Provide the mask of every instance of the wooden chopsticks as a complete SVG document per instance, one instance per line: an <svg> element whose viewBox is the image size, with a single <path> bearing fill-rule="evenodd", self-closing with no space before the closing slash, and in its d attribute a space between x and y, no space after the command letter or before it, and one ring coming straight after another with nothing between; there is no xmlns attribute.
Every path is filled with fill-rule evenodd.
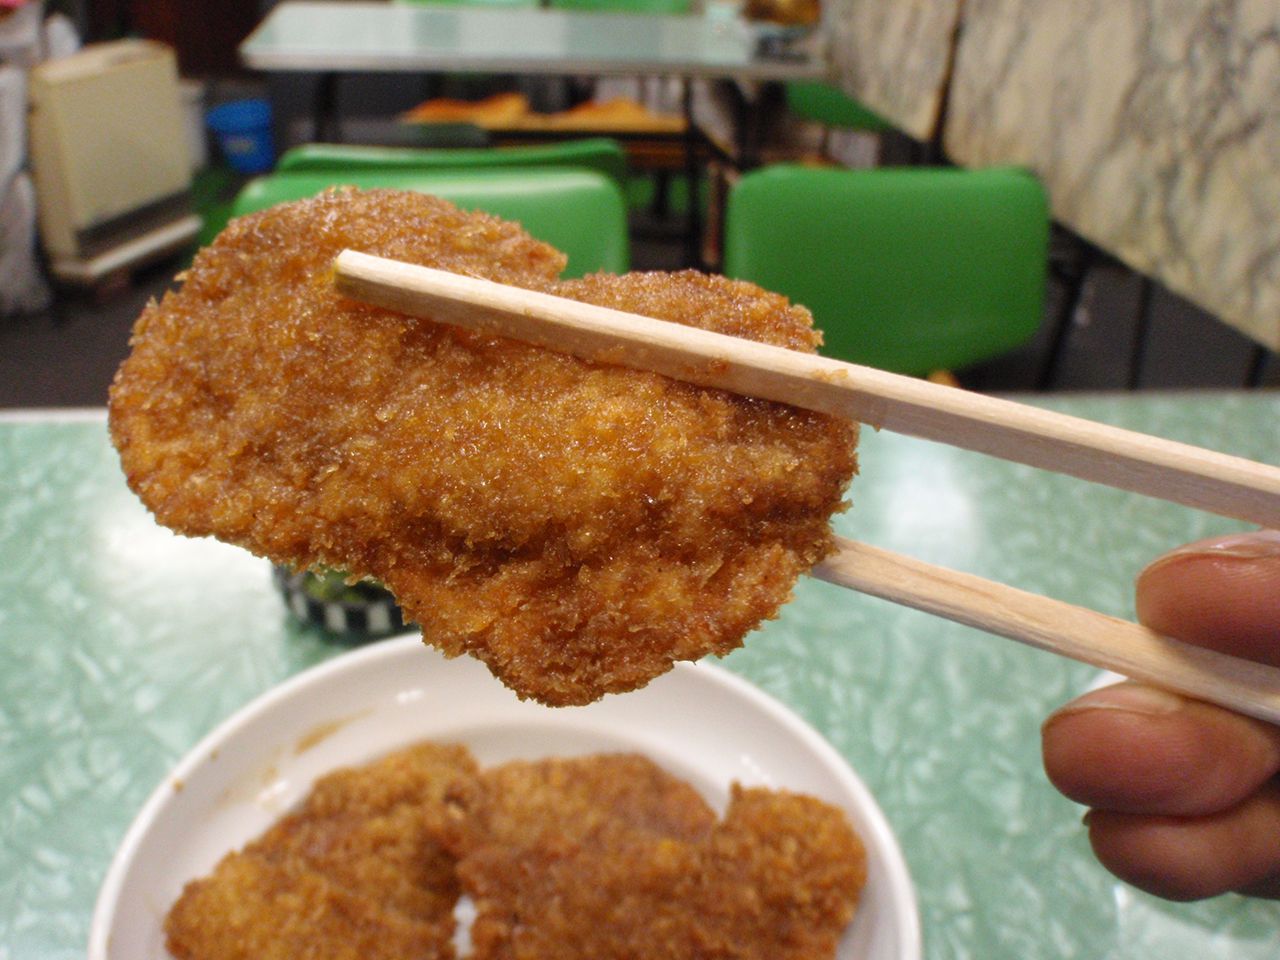
<svg viewBox="0 0 1280 960"><path fill-rule="evenodd" d="M1266 526L1280 527L1280 468L924 381L483 280L384 259L348 250L335 260L335 285L347 296L404 313L529 342L594 361L654 371L688 382L852 418L870 425L1117 487ZM821 578L1279 723L1280 719L1280 669L1247 662L1164 638L1138 625L856 543L841 540L839 552L813 571Z"/></svg>
<svg viewBox="0 0 1280 960"><path fill-rule="evenodd" d="M1280 526L1280 469L1187 445L899 375L500 284L344 250L335 263L337 289L350 297L411 314L530 342L595 361L660 372L677 379L856 419L872 426L943 443L1129 490L1266 526Z"/></svg>
<svg viewBox="0 0 1280 960"><path fill-rule="evenodd" d="M1149 683L1227 707L1273 723L1280 723L1280 669L1177 641L1135 623L970 575L943 568L868 545L837 537L838 551L813 569L812 574L822 580L872 595Z"/></svg>

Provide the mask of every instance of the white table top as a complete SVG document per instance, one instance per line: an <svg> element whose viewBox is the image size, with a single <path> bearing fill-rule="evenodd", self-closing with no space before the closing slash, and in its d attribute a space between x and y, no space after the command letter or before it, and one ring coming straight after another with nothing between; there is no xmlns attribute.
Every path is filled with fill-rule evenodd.
<svg viewBox="0 0 1280 960"><path fill-rule="evenodd" d="M367 2L286 2L277 6L239 48L247 66L268 71L431 71L576 75L617 75L658 74L749 80L779 80L824 77L826 58L812 52L781 57L763 55L760 44L771 28L728 17L618 14L537 9L506 9Z"/></svg>

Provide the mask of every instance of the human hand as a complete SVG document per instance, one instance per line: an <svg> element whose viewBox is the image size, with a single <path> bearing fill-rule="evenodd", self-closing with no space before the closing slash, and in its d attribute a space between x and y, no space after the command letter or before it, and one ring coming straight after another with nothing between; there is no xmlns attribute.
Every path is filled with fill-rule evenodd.
<svg viewBox="0 0 1280 960"><path fill-rule="evenodd" d="M1171 900L1193 900L1231 891L1280 899L1280 728L1172 693L1128 682L1084 695L1049 716L1042 730L1043 761L1051 782L1067 796L1091 808L1085 819L1094 852L1103 865L1130 884ZM1280 667L1280 531L1262 531L1195 542L1158 558L1137 577L1137 619L1163 635Z"/></svg>

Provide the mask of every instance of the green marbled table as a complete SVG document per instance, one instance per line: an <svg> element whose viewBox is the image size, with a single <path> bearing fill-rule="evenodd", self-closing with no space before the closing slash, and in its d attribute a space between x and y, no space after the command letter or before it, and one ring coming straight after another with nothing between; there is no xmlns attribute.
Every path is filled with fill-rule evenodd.
<svg viewBox="0 0 1280 960"><path fill-rule="evenodd" d="M83 956L95 894L116 846L141 803L175 760L225 716L287 676L342 651L342 645L291 622L274 590L268 564L232 546L179 538L156 526L125 486L100 412L0 416L0 960L58 960ZM828 736L868 783L897 831L918 887L927 957L991 960L1272 958L1280 941L1280 904L1229 897L1194 905L1165 904L1115 882L1091 860L1077 808L1051 790L1041 771L1037 737L1042 716L1093 680L1093 669L807 579L791 604L726 661L728 666L793 706ZM1232 521L931 444L867 430L853 510L838 520L838 532L926 560L1129 617L1132 578L1148 558L1185 540L1241 528ZM1273 463L1280 462L1280 394L1197 394L1056 398L1056 409Z"/></svg>

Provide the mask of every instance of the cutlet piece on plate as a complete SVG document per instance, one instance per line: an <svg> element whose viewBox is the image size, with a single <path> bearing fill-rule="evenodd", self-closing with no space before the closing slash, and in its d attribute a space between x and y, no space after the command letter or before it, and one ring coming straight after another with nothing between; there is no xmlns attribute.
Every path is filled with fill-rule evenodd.
<svg viewBox="0 0 1280 960"><path fill-rule="evenodd" d="M241 851L227 855L210 876L188 884L165 921L169 950L181 960L228 960L253 957L453 957L454 916L459 890L452 857L441 844L446 822L445 794L475 776L476 766L466 748L423 743L360 768L337 771L318 781L302 805Z"/></svg>
<svg viewBox="0 0 1280 960"><path fill-rule="evenodd" d="M478 792L463 804L467 821L450 844L459 855L458 872L478 911L470 933L475 960L495 958L617 958L638 956L756 958L830 958L854 912L865 877L865 852L842 812L807 796L735 787L726 818L719 824L706 806L690 800L676 780L640 758L604 756L539 764L523 763L487 772L471 785Z"/></svg>
<svg viewBox="0 0 1280 960"><path fill-rule="evenodd" d="M362 894L409 915L427 920L450 916L459 895L452 856L440 845L447 820L446 796L476 775L478 766L465 746L423 743L392 754L368 765L336 771L319 780L300 808L281 820L250 848L273 858L298 858L346 889Z"/></svg>
<svg viewBox="0 0 1280 960"><path fill-rule="evenodd" d="M165 920L167 950L178 960L294 960L299 957L314 957L326 960L401 960L408 956L424 960L453 960L453 922L417 920L344 888L327 877L290 862L275 862L257 854L233 853L224 858L211 876L189 883Z"/></svg>
<svg viewBox="0 0 1280 960"><path fill-rule="evenodd" d="M865 849L842 811L809 796L777 790L735 787L724 819L696 853L697 865L677 889L675 902L683 903L692 928L688 940L677 936L672 943L693 945L687 956L719 956L741 958L831 958L856 909L867 873Z"/></svg>
<svg viewBox="0 0 1280 960"><path fill-rule="evenodd" d="M622 833L690 840L706 836L717 820L714 812L699 792L649 759L636 754L595 754L589 756L512 761L484 770L479 776L459 785L450 795L451 826L445 842L455 856L465 856L484 846L526 847L546 841L556 844L593 842Z"/></svg>
<svg viewBox="0 0 1280 960"><path fill-rule="evenodd" d="M188 535L211 535L296 567L330 566L385 583L428 642L450 655L472 653L518 694L552 705L580 704L643 685L679 661L726 653L788 600L796 578L834 548L829 522L855 469L856 427L844 420L567 356L511 340L479 335L344 299L332 287L331 261L346 248L534 289L806 351L820 341L807 311L747 283L689 272L558 280L565 258L508 223L415 193L345 190L239 218L196 258L180 290L145 308L110 394L110 428L130 485L163 524Z"/></svg>

